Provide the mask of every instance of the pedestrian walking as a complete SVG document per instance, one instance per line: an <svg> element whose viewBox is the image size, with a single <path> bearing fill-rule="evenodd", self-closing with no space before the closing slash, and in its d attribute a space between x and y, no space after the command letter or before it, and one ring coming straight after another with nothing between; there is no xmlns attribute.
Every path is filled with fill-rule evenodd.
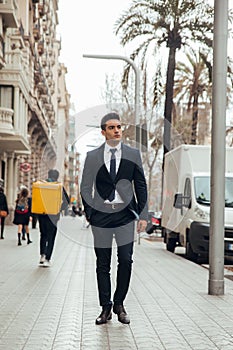
<svg viewBox="0 0 233 350"><path fill-rule="evenodd" d="M36 227L38 219L37 214L32 213L32 229L36 229Z"/></svg>
<svg viewBox="0 0 233 350"><path fill-rule="evenodd" d="M21 241L21 237L23 229L24 227L27 237L27 244L33 243L30 239L29 228L29 224L31 213L31 197L29 197L29 191L27 188L23 187L20 192L17 199L16 200L16 204L15 208L14 215L13 223L18 226L18 246L22 245Z"/></svg>
<svg viewBox="0 0 233 350"><path fill-rule="evenodd" d="M137 233L145 230L147 223L147 215L148 211L147 202L147 187L140 154L139 150L125 145L122 141L122 131L120 118L117 113L113 112L104 116L101 121L101 132L106 141L98 148L87 153L81 183L81 192L86 218L90 222L94 241L94 248L96 256L96 267L99 301L102 311L95 321L97 325L103 324L112 318L112 314L111 309L117 316L119 322L126 324L130 323L130 319L124 306L124 301L128 291L131 276L135 226L135 221L137 221ZM113 236L115 238L117 249L118 264L117 271L116 286L112 301L111 294L111 283L110 274Z"/></svg>
<svg viewBox="0 0 233 350"><path fill-rule="evenodd" d="M82 207L79 206L77 213L77 214L80 218L83 214L83 212Z"/></svg>
<svg viewBox="0 0 233 350"><path fill-rule="evenodd" d="M40 257L39 266L47 267L51 267L51 257L53 252L55 240L57 232L57 224L60 218L60 212L54 215L48 214L38 214L39 227L40 231ZM49 182L55 182L59 179L59 174L58 170L54 169L50 169L48 172L48 177L46 181ZM67 209L69 202L69 197L63 186L62 202L61 207L61 211Z"/></svg>
<svg viewBox="0 0 233 350"><path fill-rule="evenodd" d="M88 229L90 225L90 221L89 223L87 219L86 220L86 216L84 213L82 221L82 229Z"/></svg>
<svg viewBox="0 0 233 350"><path fill-rule="evenodd" d="M3 187L0 186L0 211L6 212L0 216L1 230L1 239L4 239L4 233L5 219L9 212L7 201L6 194L5 196Z"/></svg>
<svg viewBox="0 0 233 350"><path fill-rule="evenodd" d="M77 213L77 209L75 204L73 204L71 208L71 215L72 217L76 217Z"/></svg>
<svg viewBox="0 0 233 350"><path fill-rule="evenodd" d="M26 240L26 234L25 225L23 225L22 230L22 240Z"/></svg>

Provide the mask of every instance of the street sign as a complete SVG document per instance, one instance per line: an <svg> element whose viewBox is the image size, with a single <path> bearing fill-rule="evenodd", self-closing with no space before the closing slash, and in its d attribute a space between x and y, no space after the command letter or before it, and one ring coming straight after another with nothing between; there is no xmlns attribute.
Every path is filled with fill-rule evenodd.
<svg viewBox="0 0 233 350"><path fill-rule="evenodd" d="M20 170L24 172L29 172L31 169L31 165L29 163L25 162L23 163L21 163L20 166Z"/></svg>

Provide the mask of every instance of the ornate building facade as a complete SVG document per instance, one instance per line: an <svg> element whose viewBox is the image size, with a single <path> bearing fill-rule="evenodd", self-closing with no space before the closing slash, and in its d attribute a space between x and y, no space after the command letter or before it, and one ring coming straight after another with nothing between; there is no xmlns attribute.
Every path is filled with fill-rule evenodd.
<svg viewBox="0 0 233 350"><path fill-rule="evenodd" d="M60 41L57 37L56 28L58 21L57 13L58 9L58 0L0 0L0 181L4 188L8 201L9 207L13 209L15 201L20 185L25 185L30 189L33 181L46 178L48 168L55 167L60 171L61 182L67 176L68 168L67 162L69 123L69 111L70 97L67 90L65 81L66 67L58 61L61 47Z"/></svg>
<svg viewBox="0 0 233 350"><path fill-rule="evenodd" d="M75 116L71 116L73 117L70 117L69 130L69 140L68 151L69 151L68 158L68 169L67 186L70 196L71 203L76 203L77 208L81 207L82 206L80 193L79 183L80 163L80 154L77 150L76 147L76 137L75 133L76 127L76 121Z"/></svg>

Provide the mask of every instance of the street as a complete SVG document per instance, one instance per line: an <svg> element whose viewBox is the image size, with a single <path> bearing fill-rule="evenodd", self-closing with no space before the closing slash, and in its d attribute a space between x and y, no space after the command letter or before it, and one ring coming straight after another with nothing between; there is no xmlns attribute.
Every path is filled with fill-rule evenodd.
<svg viewBox="0 0 233 350"><path fill-rule="evenodd" d="M132 281L125 305L131 319L130 325L124 325L118 322L116 316L105 325L97 326L94 321L100 310L97 293L95 270L95 258L92 245L92 236L90 228L82 230L82 218L63 217L60 223L51 268L39 267L39 229L30 230L33 242L30 246L24 242L22 246L17 247L17 226L6 226L5 239L0 241L1 248L0 301L0 350L62 350L81 349L122 350L129 349L186 350L193 349L197 350L232 349L233 345L233 282L225 277L225 296L211 296L207 294L208 278L208 269L193 263L175 254L167 252L162 240L149 240L142 238L140 245L135 245ZM114 248L112 274L114 286L116 267L116 252Z"/></svg>

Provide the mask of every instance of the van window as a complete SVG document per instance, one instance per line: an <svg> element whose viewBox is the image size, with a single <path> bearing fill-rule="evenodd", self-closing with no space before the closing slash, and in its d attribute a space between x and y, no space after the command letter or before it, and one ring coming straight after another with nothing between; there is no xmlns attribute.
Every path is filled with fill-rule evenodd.
<svg viewBox="0 0 233 350"><path fill-rule="evenodd" d="M210 177L208 176L204 177L196 177L194 178L195 194L197 202L204 205L210 205Z"/></svg>
<svg viewBox="0 0 233 350"><path fill-rule="evenodd" d="M204 176L200 177L194 177L195 194L197 202L200 204L209 206L210 204L210 177L208 176ZM225 207L233 207L233 178L231 177L226 177L225 180Z"/></svg>
<svg viewBox="0 0 233 350"><path fill-rule="evenodd" d="M227 177L225 180L225 207L233 207L233 178Z"/></svg>

